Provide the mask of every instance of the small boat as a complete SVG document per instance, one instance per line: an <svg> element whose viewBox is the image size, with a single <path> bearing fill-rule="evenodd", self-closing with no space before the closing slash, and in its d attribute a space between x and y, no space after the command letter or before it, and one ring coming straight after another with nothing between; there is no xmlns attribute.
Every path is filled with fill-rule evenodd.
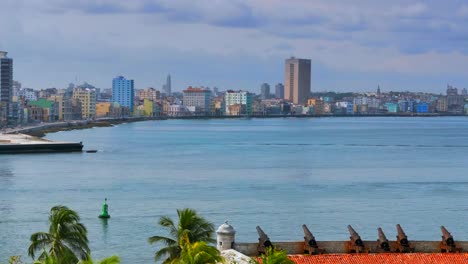
<svg viewBox="0 0 468 264"><path fill-rule="evenodd" d="M86 153L95 153L98 151L96 150L86 150Z"/></svg>

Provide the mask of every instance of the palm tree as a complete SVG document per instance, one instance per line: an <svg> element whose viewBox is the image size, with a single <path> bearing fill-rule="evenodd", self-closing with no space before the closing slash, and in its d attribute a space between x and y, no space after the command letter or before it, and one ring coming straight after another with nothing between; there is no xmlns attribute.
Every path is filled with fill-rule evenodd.
<svg viewBox="0 0 468 264"><path fill-rule="evenodd" d="M168 231L169 235L168 237L156 235L149 238L148 240L150 244L160 243L166 246L155 252L155 261L158 261L165 257L167 258L162 263L169 263L180 256L182 249L181 245L184 238L186 236L189 243L202 242L212 243L216 241L212 237L214 233L214 225L197 214L195 210L185 208L187 209L177 209L178 221L177 225L169 216L164 216L160 218L158 224Z"/></svg>
<svg viewBox="0 0 468 264"><path fill-rule="evenodd" d="M294 264L294 262L288 258L286 252L284 251L277 250L269 246L266 250L266 254L263 254L260 258L261 261L253 259L252 260L252 264Z"/></svg>
<svg viewBox="0 0 468 264"><path fill-rule="evenodd" d="M205 242L197 242L190 244L186 236L183 240L181 247L182 248L181 252L180 257L171 261L171 264L211 264L224 263L224 258L221 256L219 251L214 247L209 245Z"/></svg>
<svg viewBox="0 0 468 264"><path fill-rule="evenodd" d="M46 259L47 255L56 260L58 264L76 264L80 260L86 260L90 254L90 250L88 246L87 231L84 225L80 221L79 215L74 211L65 206L55 206L50 209L49 223L50 225L49 232L40 232L32 234L30 239L31 243L27 253L34 259L37 252L43 250L45 253L48 248L48 254L41 253L40 260Z"/></svg>

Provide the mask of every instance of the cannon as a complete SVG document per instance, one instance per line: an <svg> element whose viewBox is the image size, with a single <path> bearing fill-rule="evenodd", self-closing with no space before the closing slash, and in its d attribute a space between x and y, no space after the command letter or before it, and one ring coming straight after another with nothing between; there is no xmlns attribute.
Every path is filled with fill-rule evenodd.
<svg viewBox="0 0 468 264"><path fill-rule="evenodd" d="M307 254L313 255L317 254L321 254L324 253L324 249L319 248L315 239L315 238L306 225L302 225L302 226L304 233L304 237L305 241L304 246L304 253Z"/></svg>
<svg viewBox="0 0 468 264"><path fill-rule="evenodd" d="M460 253L461 251L461 247L457 247L453 238L453 237L447 229L443 226L441 226L442 237L442 241L440 243L440 252L443 253Z"/></svg>
<svg viewBox="0 0 468 264"><path fill-rule="evenodd" d="M396 239L397 237L396 246L396 252L409 253L415 252L414 251L414 247L411 247L411 246L405 233L399 224L396 225L397 230L397 234Z"/></svg>
<svg viewBox="0 0 468 264"><path fill-rule="evenodd" d="M378 231L378 233L377 248L381 250L382 251L386 252L390 252L390 244L383 231L379 226Z"/></svg>
<svg viewBox="0 0 468 264"><path fill-rule="evenodd" d="M365 246L358 233L349 225L347 227L350 234L350 241L347 242L346 247L346 251L349 253L368 253L370 252L369 248L365 247Z"/></svg>
<svg viewBox="0 0 468 264"><path fill-rule="evenodd" d="M265 254L266 252L266 248L270 248L274 246L273 245L270 240L269 238L259 226L257 226L256 229L259 236L259 242L257 248L258 253L261 254Z"/></svg>

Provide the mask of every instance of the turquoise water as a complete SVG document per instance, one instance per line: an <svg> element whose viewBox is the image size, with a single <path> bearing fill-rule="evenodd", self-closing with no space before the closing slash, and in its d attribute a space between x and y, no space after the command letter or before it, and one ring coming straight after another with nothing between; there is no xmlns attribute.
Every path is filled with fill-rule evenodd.
<svg viewBox="0 0 468 264"><path fill-rule="evenodd" d="M396 223L400 223L411 240L440 240L439 226L444 224L457 240L468 240L467 210L468 178L468 118L460 117L428 118L388 118L261 119L243 120L180 120L154 121L125 124L110 128L98 128L49 134L47 138L54 140L83 141L86 149L99 149L97 154L76 154L0 155L0 263L6 261L9 255L23 255L26 260L30 233L47 230L48 209L57 204L64 204L78 211L88 229L93 255L97 258L114 254L120 255L125 263L152 263L155 247L147 243L148 236L162 233L155 223L161 215L175 215L175 208L193 207L217 226L227 220L237 229L236 241L253 242L257 240L255 226L260 225L272 240L302 240L302 224L307 224L318 240L348 240L346 224L352 224L364 239L377 240L377 227L381 226L389 238L394 237ZM104 197L109 199L111 218L106 225L97 218Z"/></svg>

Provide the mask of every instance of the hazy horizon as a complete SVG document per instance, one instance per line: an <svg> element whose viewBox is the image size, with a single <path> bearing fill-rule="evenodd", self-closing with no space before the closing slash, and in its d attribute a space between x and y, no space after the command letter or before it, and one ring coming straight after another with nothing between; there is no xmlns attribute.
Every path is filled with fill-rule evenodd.
<svg viewBox="0 0 468 264"><path fill-rule="evenodd" d="M222 90L241 89L258 92L262 83L266 82L273 86L284 79L284 59L293 56L312 59L312 91L362 92L375 90L380 83L382 91L418 91L444 93L448 83L458 88L468 88L468 26L468 4L461 1L409 1L398 0L385 3L367 0L349 1L314 1L298 0L290 2L275 0L201 1L137 0L132 1L116 0L93 1L89 0L66 1L62 0L4 0L0 5L0 49L9 52L8 56L14 59L14 79L21 82L23 86L38 89L50 87L64 88L70 82L81 83L85 81L100 88L109 88L113 77L120 75L135 80L135 88L153 87L161 90L167 74L172 74L173 91L180 91L188 86L216 86Z"/></svg>

